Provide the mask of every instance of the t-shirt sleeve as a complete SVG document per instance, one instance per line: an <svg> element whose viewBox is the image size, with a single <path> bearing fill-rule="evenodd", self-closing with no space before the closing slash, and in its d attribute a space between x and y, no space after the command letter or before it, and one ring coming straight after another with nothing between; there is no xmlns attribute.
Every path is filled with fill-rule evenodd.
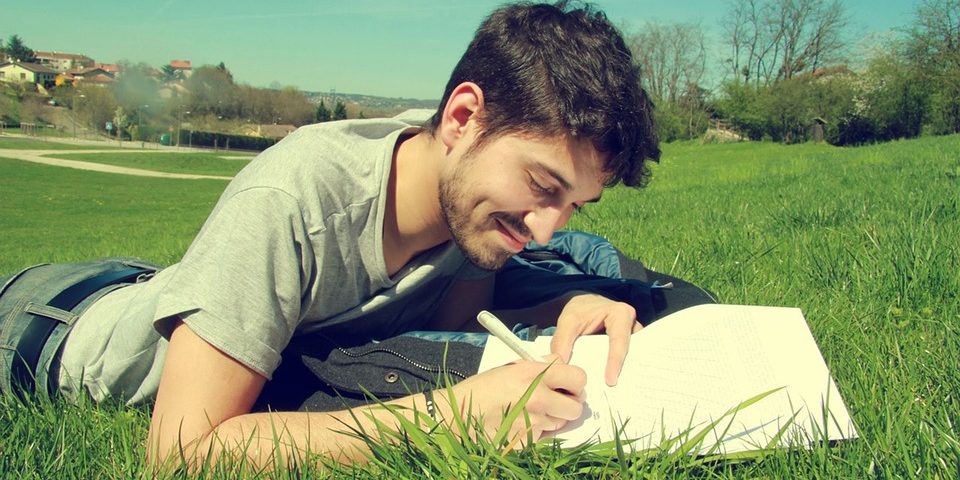
<svg viewBox="0 0 960 480"><path fill-rule="evenodd" d="M178 266L175 274L161 293L154 325L161 334L169 338L175 316L179 317L199 336L218 349L268 378L279 364L282 352L300 321L304 285L308 284L315 268L312 249L298 202L285 192L273 188L259 187L240 191L223 200L209 218Z"/></svg>

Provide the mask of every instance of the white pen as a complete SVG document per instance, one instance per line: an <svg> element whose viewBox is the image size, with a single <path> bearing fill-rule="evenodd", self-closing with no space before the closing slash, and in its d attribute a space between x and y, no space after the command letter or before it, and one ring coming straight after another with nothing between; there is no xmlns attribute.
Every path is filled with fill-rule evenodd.
<svg viewBox="0 0 960 480"><path fill-rule="evenodd" d="M502 341L523 359L530 361L539 361L536 357L524 348L521 340L497 317L493 314L485 310L478 312L477 318L478 322L488 330L493 335Z"/></svg>

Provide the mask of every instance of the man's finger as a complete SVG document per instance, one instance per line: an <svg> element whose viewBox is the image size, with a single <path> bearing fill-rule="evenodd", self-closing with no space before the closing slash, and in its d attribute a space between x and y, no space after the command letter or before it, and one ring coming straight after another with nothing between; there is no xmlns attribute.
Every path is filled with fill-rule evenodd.
<svg viewBox="0 0 960 480"><path fill-rule="evenodd" d="M542 362L547 363L555 363L562 364L566 363L559 355L554 353L550 353L542 357Z"/></svg>
<svg viewBox="0 0 960 480"><path fill-rule="evenodd" d="M564 363L569 362L572 352L574 342L580 333L567 325L561 325L558 321L558 326L551 340L551 352L558 355Z"/></svg>
<svg viewBox="0 0 960 480"><path fill-rule="evenodd" d="M563 365L563 366L554 365L554 367L549 369L543 377L543 384L549 389L563 392L567 395L578 399L582 398L582 393L586 384L587 377L585 372L581 367Z"/></svg>
<svg viewBox="0 0 960 480"><path fill-rule="evenodd" d="M622 322L615 322L614 324L607 327L607 334L609 338L609 347L605 378L607 385L612 386L616 385L627 353L628 353L632 326Z"/></svg>

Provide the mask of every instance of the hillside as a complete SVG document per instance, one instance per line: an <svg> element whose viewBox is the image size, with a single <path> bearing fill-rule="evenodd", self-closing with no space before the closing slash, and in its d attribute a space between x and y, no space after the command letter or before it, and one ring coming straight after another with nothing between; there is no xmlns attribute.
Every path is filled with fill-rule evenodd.
<svg viewBox="0 0 960 480"><path fill-rule="evenodd" d="M350 119L356 117L362 111L366 117L373 117L392 116L405 110L422 108L435 109L439 103L438 99L426 100L403 98L393 98L359 94L323 92L308 92L303 92L313 104L318 105L322 100L328 108L332 108L338 100L344 102L347 106Z"/></svg>

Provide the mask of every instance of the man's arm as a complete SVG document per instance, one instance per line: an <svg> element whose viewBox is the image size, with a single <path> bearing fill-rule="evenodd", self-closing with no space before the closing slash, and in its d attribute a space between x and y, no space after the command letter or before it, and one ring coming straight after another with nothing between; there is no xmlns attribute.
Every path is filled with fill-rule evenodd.
<svg viewBox="0 0 960 480"><path fill-rule="evenodd" d="M345 434L351 426L375 433L377 421L390 428L397 428L396 415L377 405L326 413L287 412L269 413L248 413L266 381L263 377L209 344L181 322L173 329L150 427L147 446L148 461L155 466L170 462L176 466L181 455L194 467L206 459L215 462L224 456L246 456L256 465L267 467L277 462L285 465L302 459L302 453L326 454L344 462L364 460L364 442ZM547 370L527 404L533 438L538 439L543 432L557 429L581 415L585 374L577 367L539 362L518 362L465 379L453 387L459 403L456 407L449 405L444 389L434 393L439 418L451 421L453 409L472 404L474 415L482 414L487 433L498 429L504 411L518 400L540 372ZM425 396L418 394L387 403L400 408L401 414L412 420L414 410L426 412ZM522 415L511 427L511 434L524 439L527 431Z"/></svg>

